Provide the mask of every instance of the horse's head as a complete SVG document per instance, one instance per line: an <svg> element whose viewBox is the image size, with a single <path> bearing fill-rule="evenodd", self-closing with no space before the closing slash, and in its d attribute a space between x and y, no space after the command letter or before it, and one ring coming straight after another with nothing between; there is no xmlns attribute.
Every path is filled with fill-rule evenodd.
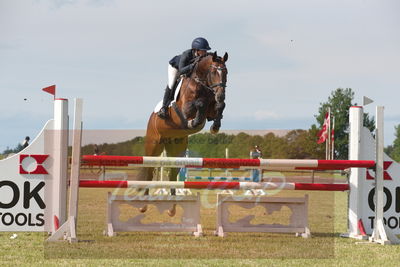
<svg viewBox="0 0 400 267"><path fill-rule="evenodd" d="M205 87L213 91L215 95L215 99L217 103L223 102L225 99L225 90L227 79L227 74L228 72L225 64L228 59L228 55L226 52L223 57L219 57L216 52L205 55L199 61L197 71L197 75L202 82Z"/></svg>
<svg viewBox="0 0 400 267"><path fill-rule="evenodd" d="M215 51L212 56L212 62L210 66L210 71L208 77L208 81L209 87L213 89L215 94L216 101L219 102L223 102L225 99L225 91L227 79L227 74L228 72L225 63L228 59L228 55L226 52L223 57L219 57Z"/></svg>

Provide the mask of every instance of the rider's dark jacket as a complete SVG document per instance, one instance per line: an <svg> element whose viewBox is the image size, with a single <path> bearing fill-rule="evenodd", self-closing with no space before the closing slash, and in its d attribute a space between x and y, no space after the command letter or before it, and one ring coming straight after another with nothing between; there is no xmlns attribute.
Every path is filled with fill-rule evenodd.
<svg viewBox="0 0 400 267"><path fill-rule="evenodd" d="M178 69L180 75L190 73L193 67L193 65L192 64L195 58L194 51L191 49L189 49L185 51L180 55L178 55L172 58L169 62L170 65L175 68Z"/></svg>

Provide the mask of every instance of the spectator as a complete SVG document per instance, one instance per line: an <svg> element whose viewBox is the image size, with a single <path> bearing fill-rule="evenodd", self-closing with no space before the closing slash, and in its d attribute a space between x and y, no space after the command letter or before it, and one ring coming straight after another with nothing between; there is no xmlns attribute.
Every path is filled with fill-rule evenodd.
<svg viewBox="0 0 400 267"><path fill-rule="evenodd" d="M22 143L22 148L24 149L29 146L30 137L28 136L26 136L24 141Z"/></svg>
<svg viewBox="0 0 400 267"><path fill-rule="evenodd" d="M253 159L260 159L262 157L262 153L258 145L255 145L253 149L250 152L250 158ZM261 182L262 178L261 180L260 174L262 174L259 169L254 169L253 168L252 173L253 182Z"/></svg>
<svg viewBox="0 0 400 267"><path fill-rule="evenodd" d="M250 158L255 159L256 159L262 158L262 153L258 145L255 145L253 149L250 152Z"/></svg>

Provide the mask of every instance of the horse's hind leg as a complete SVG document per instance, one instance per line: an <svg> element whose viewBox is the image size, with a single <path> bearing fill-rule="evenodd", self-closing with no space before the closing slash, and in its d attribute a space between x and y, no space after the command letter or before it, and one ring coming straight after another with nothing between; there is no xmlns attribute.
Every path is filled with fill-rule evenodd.
<svg viewBox="0 0 400 267"><path fill-rule="evenodd" d="M151 181L153 177L153 169L155 168L149 168L143 167L139 169L138 180L141 181ZM148 206L146 205L142 206L144 207L139 208L139 211L143 213L147 211ZM145 195L149 195L149 189L150 188L146 187L143 194ZM144 189L137 189L138 192L140 192Z"/></svg>
<svg viewBox="0 0 400 267"><path fill-rule="evenodd" d="M165 146L167 154L168 157L183 157L185 154L186 150L188 146L188 137L183 137L181 138L176 138L172 139L170 143ZM180 169L178 168L171 168L170 172L169 173L169 181L177 181L177 173L178 175Z"/></svg>
<svg viewBox="0 0 400 267"><path fill-rule="evenodd" d="M188 137L185 137L181 138L175 138L171 144L166 145L167 156L170 157L180 157L184 156L188 145ZM180 168L171 168L170 172L169 173L169 181L177 181L177 176L179 172ZM168 215L172 217L176 214L176 204L172 204L174 205L168 211ZM176 195L176 191L175 187L170 189L171 195Z"/></svg>
<svg viewBox="0 0 400 267"><path fill-rule="evenodd" d="M154 135L149 134L148 130L146 135L145 150L145 155L148 156L159 156L162 152L164 149L164 145L160 140L160 139L154 137ZM144 167L140 169L138 176L138 180L143 181L150 181L153 179L153 175L154 167L148 167L146 168ZM138 210L143 213L143 212L147 211L147 205L144 205L143 207ZM144 195L149 195L149 188L147 187L144 191Z"/></svg>
<svg viewBox="0 0 400 267"><path fill-rule="evenodd" d="M159 136L151 133L152 131L148 130L146 134L145 145L145 156L160 156L164 149L164 144L161 140ZM145 167L146 171L144 172L144 176L142 177L144 181L150 181L153 179L153 175L154 167Z"/></svg>

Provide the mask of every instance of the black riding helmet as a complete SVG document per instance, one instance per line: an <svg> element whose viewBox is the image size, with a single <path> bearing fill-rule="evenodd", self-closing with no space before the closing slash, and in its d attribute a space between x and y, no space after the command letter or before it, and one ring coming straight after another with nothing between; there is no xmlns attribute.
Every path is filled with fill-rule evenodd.
<svg viewBox="0 0 400 267"><path fill-rule="evenodd" d="M195 38L192 42L192 49L203 50L205 50L206 51L211 49L208 42L205 38L199 37L197 38Z"/></svg>

